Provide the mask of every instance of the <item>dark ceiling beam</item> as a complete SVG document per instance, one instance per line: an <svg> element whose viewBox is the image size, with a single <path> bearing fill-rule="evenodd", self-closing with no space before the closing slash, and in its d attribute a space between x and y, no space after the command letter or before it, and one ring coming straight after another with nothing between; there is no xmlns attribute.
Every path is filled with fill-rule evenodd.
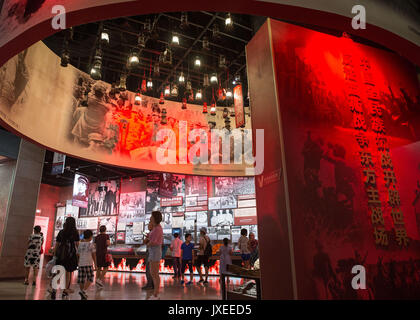
<svg viewBox="0 0 420 320"><path fill-rule="evenodd" d="M218 14L219 13L215 13L204 29L201 32L194 41L192 45L190 47L185 53L183 57L172 70L171 72L171 76L173 74L189 54L190 53L192 49L196 44L202 37L215 20ZM164 83L166 83L168 80L170 76L169 76L165 79ZM158 90L159 92L162 88L162 85L161 85Z"/></svg>

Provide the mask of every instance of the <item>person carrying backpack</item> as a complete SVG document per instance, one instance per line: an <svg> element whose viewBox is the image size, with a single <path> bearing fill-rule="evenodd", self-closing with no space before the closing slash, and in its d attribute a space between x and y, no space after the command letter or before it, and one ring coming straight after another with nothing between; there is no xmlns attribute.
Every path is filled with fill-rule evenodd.
<svg viewBox="0 0 420 320"><path fill-rule="evenodd" d="M58 234L56 239L56 243L54 249L54 256L56 256L56 265L61 265L65 268L66 272L66 287L62 294L62 298L64 299L68 298L69 294L74 292L70 287L71 285L72 273L77 269L78 265L77 250L79 243L80 239L79 234L76 228L76 220L72 217L68 217L65 222L63 229ZM54 294L55 297L55 291Z"/></svg>
<svg viewBox="0 0 420 320"><path fill-rule="evenodd" d="M197 262L196 266L198 270L200 276L200 280L199 283L208 284L209 263L209 259L212 255L212 248L210 238L206 235L207 233L207 228L203 227L200 230L200 235L199 248L197 256ZM203 280L203 276L201 268L202 265L204 265L205 271L205 280Z"/></svg>

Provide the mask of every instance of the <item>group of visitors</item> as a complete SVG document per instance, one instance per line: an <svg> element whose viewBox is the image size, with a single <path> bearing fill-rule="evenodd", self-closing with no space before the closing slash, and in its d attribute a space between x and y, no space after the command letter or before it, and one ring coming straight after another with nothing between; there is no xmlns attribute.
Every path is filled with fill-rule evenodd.
<svg viewBox="0 0 420 320"><path fill-rule="evenodd" d="M88 297L86 291L94 281L94 272L96 269L96 285L98 289L104 288L103 280L110 264L111 259L107 252L107 248L110 244L109 236L107 235L105 226L100 226L100 233L93 241L93 233L89 230L84 231L82 241L76 228L76 220L72 217L68 217L65 222L62 230L58 233L53 251L53 259L48 264L50 268L47 268L50 278L53 275L51 271L53 265L60 265L64 267L65 271L65 282L62 297L64 299L68 298L69 294L75 292L70 288L71 284L73 272L78 269L78 275L77 279L80 289L79 294L82 300L86 300ZM25 285L29 285L29 278L30 270L32 267L34 271L33 280L33 285L36 286L36 279L39 267L42 250L43 238L40 226L34 226L34 232L30 237L27 251L25 256L24 263L26 270ZM50 284L48 291L52 300L56 299L56 289Z"/></svg>
<svg viewBox="0 0 420 320"><path fill-rule="evenodd" d="M110 244L110 240L104 225L99 228L100 233L94 240L92 231L85 230L81 241L76 226L76 220L72 217L67 217L63 229L58 233L53 251L53 259L48 265L62 265L65 270L65 283L61 298L65 299L74 292L71 288L72 275L74 271L78 270L77 281L80 287L79 294L82 300L88 299L86 291L94 281L94 273L96 270L96 286L99 291L104 287L103 280L112 260L112 256L108 254L107 249ZM179 238L179 234L175 233L170 247L174 261L174 279L179 280L181 285L190 286L193 282L194 271L193 266L197 268L200 277L199 284L208 285L209 267L209 260L213 253L213 249L210 238L207 234L207 228L203 227L200 230L200 236L197 253L195 255L195 246L192 242L192 234L186 233L184 242ZM146 270L147 284L142 288L154 290L148 299L153 300L160 300L159 293L160 283L159 268L162 257L163 231L161 224L162 220L162 212L153 210L148 227L149 232L145 237L144 242L147 246L146 257ZM27 271L24 284L29 285L29 278L30 268L34 268L34 279L36 278L39 267L43 238L40 227L36 226L33 233L30 237L24 264ZM247 229L242 229L239 241L239 247L244 267L249 269L258 257L258 242L252 232L247 239ZM219 248L220 260L220 273L227 273L227 265L232 264L231 256L233 252L228 238L223 238L223 245ZM56 289L50 285L48 290L52 299L56 299ZM184 274L187 266L190 274L189 281L185 283L185 278ZM203 265L205 273L201 272ZM47 271L51 277L52 272ZM36 285L35 279L32 285Z"/></svg>
<svg viewBox="0 0 420 320"><path fill-rule="evenodd" d="M254 266L255 261L258 259L259 255L258 244L258 240L255 239L255 235L251 232L248 239L247 235L249 231L245 228L241 230L241 237L239 238L238 245L239 248L241 253L241 257L243 264L243 266L247 269L249 269Z"/></svg>

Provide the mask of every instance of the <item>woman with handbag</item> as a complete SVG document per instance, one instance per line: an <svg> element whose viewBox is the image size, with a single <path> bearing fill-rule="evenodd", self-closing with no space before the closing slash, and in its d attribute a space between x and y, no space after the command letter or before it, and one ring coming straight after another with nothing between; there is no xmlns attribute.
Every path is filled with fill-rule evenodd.
<svg viewBox="0 0 420 320"><path fill-rule="evenodd" d="M99 290L104 288L103 282L104 278L112 261L112 255L108 254L108 250L107 249L110 244L110 240L109 235L106 234L106 228L103 224L99 229L100 233L95 239L94 242L96 246L96 257L97 261L96 284Z"/></svg>
<svg viewBox="0 0 420 320"><path fill-rule="evenodd" d="M62 230L58 234L56 239L56 243L54 249L54 255L57 258L56 265L60 265L64 267L66 271L66 287L62 294L62 298L64 299L68 298L69 294L75 292L70 288L73 272L78 268L77 248L79 244L80 239L79 234L76 228L76 220L72 217L67 217ZM54 294L55 297L55 291Z"/></svg>

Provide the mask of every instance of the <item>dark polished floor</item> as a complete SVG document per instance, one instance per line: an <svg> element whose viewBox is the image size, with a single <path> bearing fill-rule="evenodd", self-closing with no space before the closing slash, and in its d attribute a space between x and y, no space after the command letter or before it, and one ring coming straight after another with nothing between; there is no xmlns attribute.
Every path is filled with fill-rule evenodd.
<svg viewBox="0 0 420 320"><path fill-rule="evenodd" d="M88 300L145 300L151 293L151 291L145 291L140 289L146 282L146 277L144 273L108 272L104 282L105 286L103 290L97 290L94 284L87 290ZM208 285L203 285L198 283L199 277L195 275L193 285L187 287L183 286L170 275L161 275L161 291L160 296L162 300L221 300L221 295L219 277L215 276L210 276ZM0 300L49 300L49 295L47 291L49 281L44 274L38 276L37 283L35 287L31 285L25 286L22 281L15 280L5 281L0 281ZM74 293L70 295L70 300L80 300L79 292L76 278L77 272L75 272L73 276L72 288ZM230 285L240 285L242 280L233 278ZM61 299L60 290L57 295L57 300Z"/></svg>

